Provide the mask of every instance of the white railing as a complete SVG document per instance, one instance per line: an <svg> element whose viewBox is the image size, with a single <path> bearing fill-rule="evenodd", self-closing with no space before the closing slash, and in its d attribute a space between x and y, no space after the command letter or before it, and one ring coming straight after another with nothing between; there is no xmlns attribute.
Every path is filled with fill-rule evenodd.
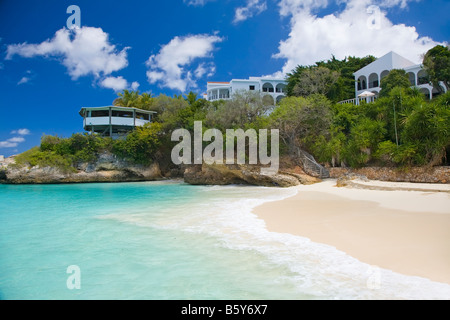
<svg viewBox="0 0 450 320"><path fill-rule="evenodd" d="M210 101L215 100L226 99L230 99L230 95L228 94L220 94L218 95L210 95L209 98Z"/></svg>
<svg viewBox="0 0 450 320"><path fill-rule="evenodd" d="M134 120L131 116L130 118L124 117L111 117L111 125L132 126L142 126L145 124L151 122L147 120L137 119ZM86 117L84 121L84 126L89 126L110 125L110 118L108 117Z"/></svg>
<svg viewBox="0 0 450 320"><path fill-rule="evenodd" d="M373 102L378 98L374 96L375 97L359 98L355 98L342 101L338 102L338 104L345 104L347 103L355 105L359 105L362 103L360 102L371 103Z"/></svg>

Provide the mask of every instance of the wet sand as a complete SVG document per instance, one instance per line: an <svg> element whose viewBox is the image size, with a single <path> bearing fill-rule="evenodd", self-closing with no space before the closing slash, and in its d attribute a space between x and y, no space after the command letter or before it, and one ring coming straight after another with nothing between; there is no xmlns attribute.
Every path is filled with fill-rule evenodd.
<svg viewBox="0 0 450 320"><path fill-rule="evenodd" d="M398 184L398 191L371 190L346 187L338 188L332 179L324 182L308 186L300 186L296 196L279 201L266 203L254 209L255 213L264 220L269 231L292 234L308 238L315 242L331 245L363 262L407 275L418 276L450 284L450 193L446 191L450 186L446 185L440 187L436 185L423 186L423 191L404 191L408 184ZM382 183L391 189L396 187L396 183ZM419 188L414 184L410 184L412 188ZM375 181L372 185L381 185ZM436 192L441 188L445 192Z"/></svg>

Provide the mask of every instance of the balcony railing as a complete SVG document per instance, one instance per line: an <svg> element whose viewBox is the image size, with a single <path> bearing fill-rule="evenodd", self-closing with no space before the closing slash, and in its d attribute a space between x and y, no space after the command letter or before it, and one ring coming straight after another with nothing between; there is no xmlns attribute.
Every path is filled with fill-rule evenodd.
<svg viewBox="0 0 450 320"><path fill-rule="evenodd" d="M230 99L230 95L228 94L221 94L217 95L217 94L215 95L211 95L209 96L209 100L215 100L226 99Z"/></svg>
<svg viewBox="0 0 450 320"><path fill-rule="evenodd" d="M138 119L136 119L125 117L111 117L111 124L110 122L110 118L108 117L86 117L84 121L84 126L102 126L107 125L132 126L142 126L147 123L151 121L148 120Z"/></svg>
<svg viewBox="0 0 450 320"><path fill-rule="evenodd" d="M345 104L347 103L355 105L359 105L362 103L369 103L373 102L378 98L375 96L371 97L363 98L355 98L342 101L338 102L338 104Z"/></svg>

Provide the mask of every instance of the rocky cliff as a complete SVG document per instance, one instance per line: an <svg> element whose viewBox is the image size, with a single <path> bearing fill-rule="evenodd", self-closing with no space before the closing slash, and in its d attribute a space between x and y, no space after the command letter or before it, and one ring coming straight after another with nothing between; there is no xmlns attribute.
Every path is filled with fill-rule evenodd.
<svg viewBox="0 0 450 320"><path fill-rule="evenodd" d="M0 182L12 184L78 183L95 182L118 182L147 181L179 178L183 178L186 183L198 185L212 185L245 184L264 186L289 187L301 184L308 184L320 181L319 179L306 175L297 167L293 170L280 171L276 174L272 175L260 174L261 166L245 165L213 165L171 166L161 166L166 170L161 170L160 165L156 163L146 166L131 164L109 153L102 153L95 162L78 164L74 172L65 172L60 169L52 167L18 167L10 160L7 166L0 170Z"/></svg>
<svg viewBox="0 0 450 320"><path fill-rule="evenodd" d="M184 179L186 183L197 185L197 184L208 185L246 184L273 187L286 187L295 186L301 184L307 184L319 182L319 179L300 173L280 171L276 174L269 175L267 174L262 174L259 166L243 165L210 165L204 164L187 168L184 173Z"/></svg>
<svg viewBox="0 0 450 320"><path fill-rule="evenodd" d="M344 168L330 168L329 171L331 177L336 179L343 178L354 175L361 176L371 180L375 180L395 182L431 183L450 183L450 167L439 166L441 167L420 167L404 168L372 167L368 167L356 169Z"/></svg>
<svg viewBox="0 0 450 320"><path fill-rule="evenodd" d="M100 155L96 161L91 163L80 163L74 172L66 172L58 168L50 167L18 167L11 163L5 167L0 172L0 179L3 183L18 184L34 184L57 183L71 183L94 182L117 182L158 180L163 178L158 164L153 164L149 166L132 165L108 153L105 153Z"/></svg>

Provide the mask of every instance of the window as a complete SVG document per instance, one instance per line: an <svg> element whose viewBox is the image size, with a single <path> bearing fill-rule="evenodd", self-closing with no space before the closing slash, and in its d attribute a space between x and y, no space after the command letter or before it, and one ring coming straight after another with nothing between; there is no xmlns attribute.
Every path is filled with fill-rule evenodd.
<svg viewBox="0 0 450 320"><path fill-rule="evenodd" d="M250 85L249 88L249 90L253 91L254 89L255 91L255 86L254 85Z"/></svg>

